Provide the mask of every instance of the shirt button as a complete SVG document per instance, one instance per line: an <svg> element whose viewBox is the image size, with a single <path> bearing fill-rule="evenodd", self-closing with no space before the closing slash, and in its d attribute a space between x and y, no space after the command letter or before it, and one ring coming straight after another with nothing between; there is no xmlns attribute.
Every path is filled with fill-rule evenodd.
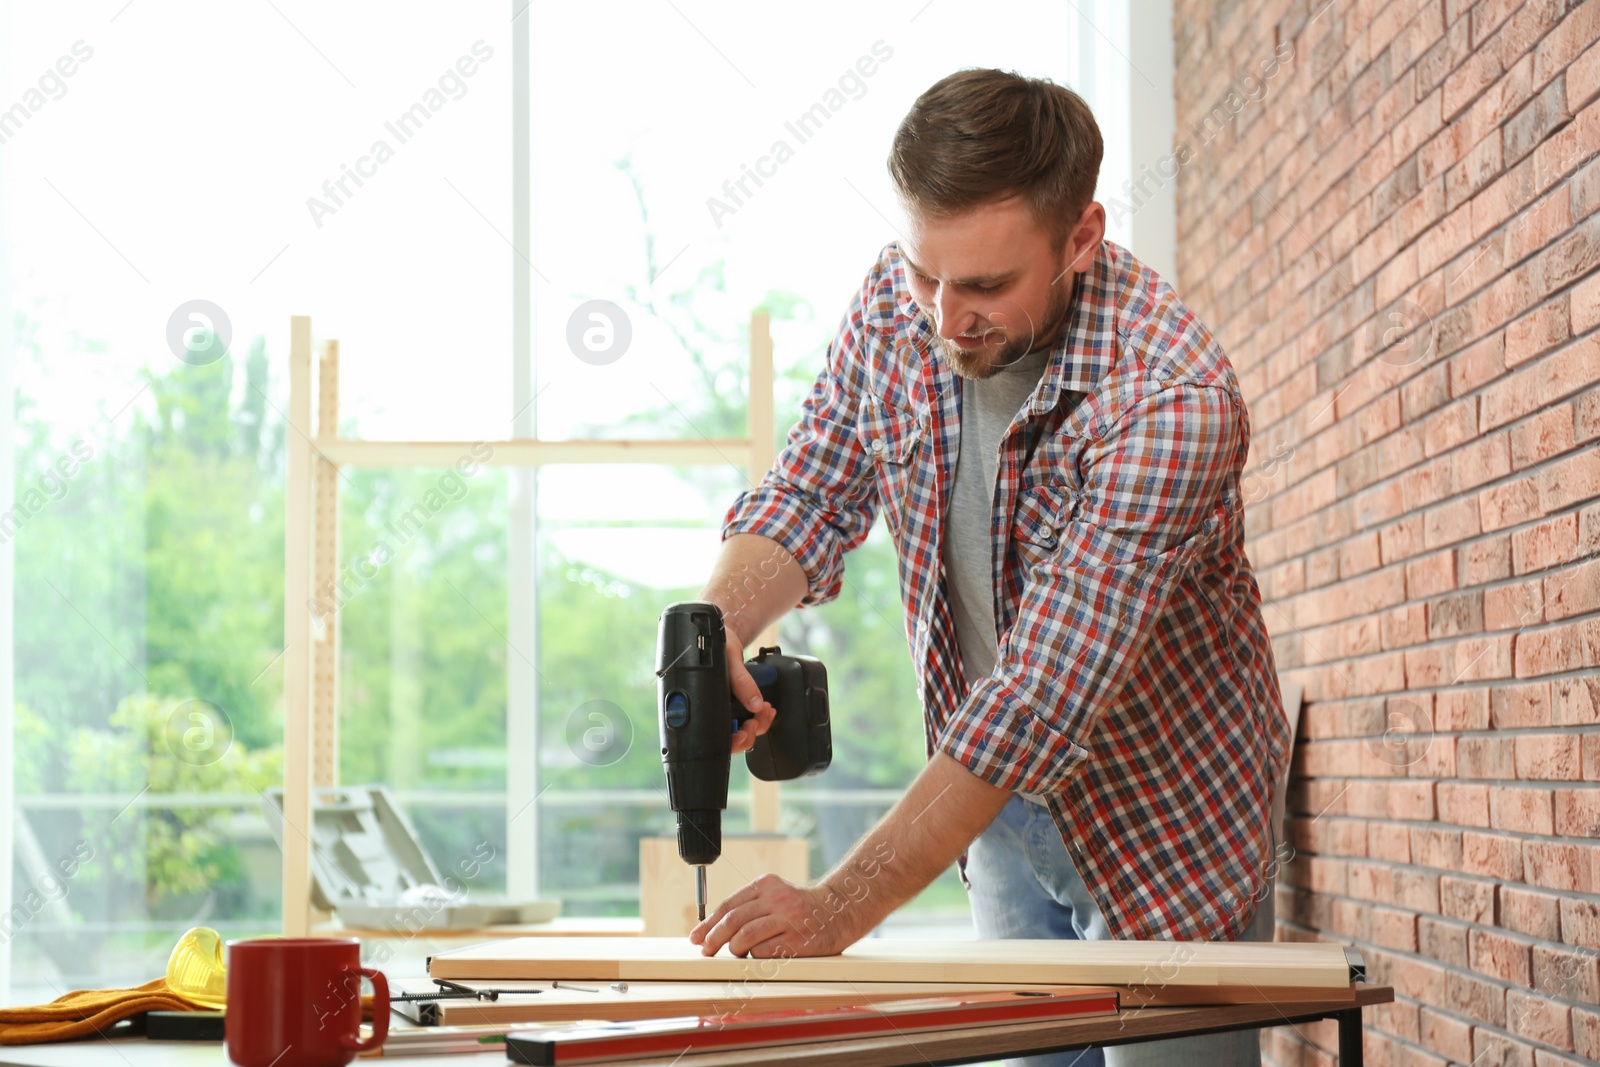
<svg viewBox="0 0 1600 1067"><path fill-rule="evenodd" d="M874 439L871 446L872 450L875 454L882 454L885 450L885 445L883 439Z"/></svg>
<svg viewBox="0 0 1600 1067"><path fill-rule="evenodd" d="M1049 525L1041 525L1038 531L1041 537L1048 540L1054 537L1055 533L1054 529Z"/></svg>

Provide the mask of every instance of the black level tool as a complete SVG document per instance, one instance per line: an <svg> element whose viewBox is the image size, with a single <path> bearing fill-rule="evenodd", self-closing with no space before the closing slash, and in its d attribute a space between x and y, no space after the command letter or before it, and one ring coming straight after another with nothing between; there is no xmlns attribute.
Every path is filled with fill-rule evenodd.
<svg viewBox="0 0 1600 1067"><path fill-rule="evenodd" d="M705 867L721 856L721 816L727 805L733 733L752 716L732 695L728 677L725 627L721 610L710 602L680 602L669 605L660 617L657 666L660 736L670 804L677 817L678 849L683 860L697 868L697 903L701 919L705 913ZM831 762L831 740L825 667L813 657L784 655L778 647L767 647L745 665L777 714L771 726L747 754L747 767L755 777L768 781L789 780L823 771Z"/></svg>

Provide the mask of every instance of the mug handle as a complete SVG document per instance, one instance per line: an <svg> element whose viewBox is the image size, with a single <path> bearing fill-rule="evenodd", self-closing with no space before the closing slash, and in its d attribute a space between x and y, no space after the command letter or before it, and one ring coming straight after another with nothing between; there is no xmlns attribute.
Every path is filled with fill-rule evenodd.
<svg viewBox="0 0 1600 1067"><path fill-rule="evenodd" d="M362 967L358 968L346 968L347 973L358 972L372 981L374 989L373 1014L373 1032L371 1037L364 1041L359 1040L355 1034L340 1034L340 1042L347 1049L358 1052L366 1052L379 1048L386 1040L389 1028L390 996L386 976L375 968Z"/></svg>

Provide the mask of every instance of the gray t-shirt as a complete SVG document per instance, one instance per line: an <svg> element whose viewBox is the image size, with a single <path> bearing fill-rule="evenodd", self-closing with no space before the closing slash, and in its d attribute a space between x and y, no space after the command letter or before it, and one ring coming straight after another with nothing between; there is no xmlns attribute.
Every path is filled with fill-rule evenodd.
<svg viewBox="0 0 1600 1067"><path fill-rule="evenodd" d="M1027 354L1012 365L983 380L961 379L962 396L957 459L942 547L948 598L964 672L964 691L993 672L998 656L998 638L994 607L998 569L990 539L1000 441L1023 405L1032 396L1051 357L1050 348ZM1070 405L1081 399L1081 394L1063 393L1062 401Z"/></svg>

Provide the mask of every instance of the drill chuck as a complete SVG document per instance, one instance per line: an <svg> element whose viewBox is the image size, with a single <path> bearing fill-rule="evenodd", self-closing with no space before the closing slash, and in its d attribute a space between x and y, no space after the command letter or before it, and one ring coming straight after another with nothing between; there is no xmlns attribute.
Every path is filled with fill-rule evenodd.
<svg viewBox="0 0 1600 1067"><path fill-rule="evenodd" d="M686 863L699 866L708 865L720 857L722 840L721 825L721 811L717 809L703 810L685 810L677 812L678 851Z"/></svg>

